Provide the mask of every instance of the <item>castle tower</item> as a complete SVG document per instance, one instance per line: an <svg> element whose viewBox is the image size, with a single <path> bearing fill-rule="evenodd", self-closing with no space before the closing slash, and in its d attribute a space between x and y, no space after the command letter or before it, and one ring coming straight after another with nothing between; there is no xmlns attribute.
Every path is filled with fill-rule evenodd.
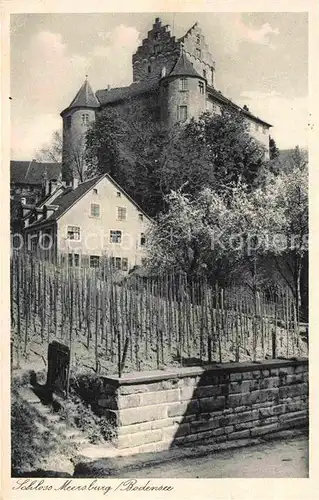
<svg viewBox="0 0 319 500"><path fill-rule="evenodd" d="M95 119L96 109L101 106L95 95L87 79L86 79L69 106L60 113L63 121L63 138L62 161L62 180L68 182L76 178L81 182L84 180L85 164L84 160L85 144L85 135L89 126Z"/></svg>
<svg viewBox="0 0 319 500"><path fill-rule="evenodd" d="M132 57L133 77L133 82L143 81L156 78L160 78L162 69L164 65L169 73L176 62L180 52L180 43L171 33L170 25L162 25L160 18L156 18L151 30L147 32L147 37L143 39L142 43L137 49L135 53Z"/></svg>
<svg viewBox="0 0 319 500"><path fill-rule="evenodd" d="M179 41L183 44L183 48L194 68L199 74L203 75L207 82L207 86L216 87L215 76L215 63L208 47L201 29L197 22L196 22Z"/></svg>
<svg viewBox="0 0 319 500"><path fill-rule="evenodd" d="M206 110L206 79L196 71L182 47L181 53L171 72L167 75L164 70L160 85L160 94L162 115L161 118L170 127L177 122L184 122L190 118L197 118Z"/></svg>

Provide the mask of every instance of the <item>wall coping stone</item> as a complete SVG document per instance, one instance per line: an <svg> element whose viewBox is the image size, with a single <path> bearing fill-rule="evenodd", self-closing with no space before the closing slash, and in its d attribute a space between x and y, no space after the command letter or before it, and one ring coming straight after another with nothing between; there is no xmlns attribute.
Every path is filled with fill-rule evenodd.
<svg viewBox="0 0 319 500"><path fill-rule="evenodd" d="M253 362L233 362L203 366L185 367L181 367L165 370L158 370L139 372L133 372L125 374L121 377L111 376L99 376L107 383L115 386L132 385L156 382L171 379L178 379L197 376L208 375L216 376L227 373L240 373L254 371L258 371L281 367L308 365L308 358L299 358L296 357L288 359L271 359Z"/></svg>

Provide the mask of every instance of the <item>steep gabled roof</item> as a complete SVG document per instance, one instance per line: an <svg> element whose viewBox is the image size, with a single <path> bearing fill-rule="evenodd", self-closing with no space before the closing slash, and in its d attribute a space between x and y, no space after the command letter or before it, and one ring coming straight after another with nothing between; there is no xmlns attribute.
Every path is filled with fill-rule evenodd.
<svg viewBox="0 0 319 500"><path fill-rule="evenodd" d="M68 188L60 195L54 200L54 205L57 205L59 208L52 214L44 220L40 219L36 224L33 224L33 226L39 223L44 222L49 222L57 220L61 215L69 209L87 193L95 184L101 180L103 176L99 176L94 178L80 184L76 189Z"/></svg>
<svg viewBox="0 0 319 500"><path fill-rule="evenodd" d="M14 161L10 161L10 182L15 183L24 184L41 185L44 180L49 180L58 179L61 173L61 163L43 162L38 162L34 160L28 161L16 161L12 160Z"/></svg>
<svg viewBox="0 0 319 500"><path fill-rule="evenodd" d="M168 76L193 76L199 78L203 78L194 68L192 64L184 51L182 51L176 63L171 72L170 72Z"/></svg>
<svg viewBox="0 0 319 500"><path fill-rule="evenodd" d="M117 184L114 180L109 174L105 173L80 184L76 189L66 188L64 192L56 198L54 199L53 204L59 207L53 214L46 218L42 218L31 224L26 228L35 227L43 223L54 222L57 220L67 211L74 205L87 193L97 184L104 178L106 178L133 203L139 211L145 215L149 220L150 218L146 213L125 191L121 186Z"/></svg>
<svg viewBox="0 0 319 500"><path fill-rule="evenodd" d="M86 79L71 103L66 109L62 111L61 115L66 111L75 108L97 108L101 106L93 91L87 79Z"/></svg>

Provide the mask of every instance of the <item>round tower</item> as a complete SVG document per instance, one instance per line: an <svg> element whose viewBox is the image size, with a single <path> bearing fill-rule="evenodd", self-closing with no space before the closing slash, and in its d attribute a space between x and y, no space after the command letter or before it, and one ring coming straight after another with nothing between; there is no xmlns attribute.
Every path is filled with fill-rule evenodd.
<svg viewBox="0 0 319 500"><path fill-rule="evenodd" d="M86 79L73 100L69 106L60 113L63 121L63 136L62 159L62 180L69 183L76 177L81 183L84 179L85 169L84 152L85 154L85 135L89 126L95 119L95 114L100 105L86 77Z"/></svg>
<svg viewBox="0 0 319 500"><path fill-rule="evenodd" d="M161 118L169 127L174 125L177 122L184 122L193 117L197 119L206 109L206 79L197 72L187 57L184 51L182 51L175 65L172 70L168 75L163 71L160 84L161 104L162 114Z"/></svg>

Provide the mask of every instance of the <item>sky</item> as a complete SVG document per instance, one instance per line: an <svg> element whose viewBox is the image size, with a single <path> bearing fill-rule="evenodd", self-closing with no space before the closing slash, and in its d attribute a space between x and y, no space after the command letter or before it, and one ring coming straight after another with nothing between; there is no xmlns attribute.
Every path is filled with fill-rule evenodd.
<svg viewBox="0 0 319 500"><path fill-rule="evenodd" d="M127 85L132 82L132 55L154 23L155 17L160 17L164 24L170 24L174 36L181 37L197 20L202 29L216 65L216 87L236 103L248 106L251 112L273 125L271 133L280 149L307 146L308 102L308 13L161 13L28 14L11 14L10 32L11 59L11 160L31 160L42 146L49 143L53 132L62 128L61 111L69 105L87 75L93 90Z"/></svg>

